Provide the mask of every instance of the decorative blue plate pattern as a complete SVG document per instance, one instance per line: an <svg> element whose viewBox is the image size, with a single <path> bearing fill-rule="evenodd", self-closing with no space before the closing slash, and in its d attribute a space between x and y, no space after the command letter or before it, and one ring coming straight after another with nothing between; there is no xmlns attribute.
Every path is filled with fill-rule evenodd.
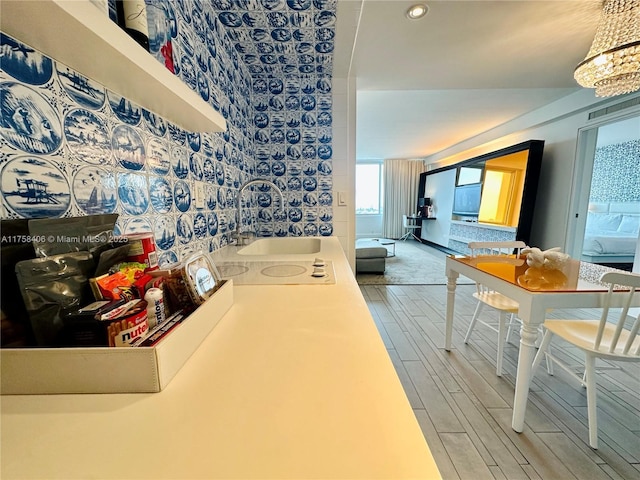
<svg viewBox="0 0 640 480"><path fill-rule="evenodd" d="M194 217L193 229L195 234L196 238L201 239L206 239L208 232L208 225L206 216L202 213L197 213Z"/></svg>
<svg viewBox="0 0 640 480"><path fill-rule="evenodd" d="M158 216L155 222L153 231L155 239L156 245L160 250L169 250L175 245L176 237L176 224L174 218L166 216Z"/></svg>
<svg viewBox="0 0 640 480"><path fill-rule="evenodd" d="M178 238L180 244L185 245L189 243L193 239L194 235L193 226L190 215L186 214L183 214L178 217L176 225L176 229Z"/></svg>
<svg viewBox="0 0 640 480"><path fill-rule="evenodd" d="M166 213L170 212L173 205L173 193L172 188L166 178L162 177L149 177L149 184L150 202L155 212L160 213Z"/></svg>
<svg viewBox="0 0 640 480"><path fill-rule="evenodd" d="M56 64L58 77L67 94L78 104L86 108L97 110L104 104L106 96L106 91L103 86L79 73L72 69L61 64Z"/></svg>
<svg viewBox="0 0 640 480"><path fill-rule="evenodd" d="M123 167L130 170L140 170L144 168L145 160L145 149L141 138L138 132L133 128L127 125L122 124L117 126L113 131L111 141L114 155L119 164Z"/></svg>
<svg viewBox="0 0 640 480"><path fill-rule="evenodd" d="M0 122L0 133L5 140L15 147L27 153L36 154L48 154L54 152L60 147L62 139L62 126L58 115L44 97L30 87L14 82L0 83L0 111L2 115Z"/></svg>
<svg viewBox="0 0 640 480"><path fill-rule="evenodd" d="M173 147L171 151L171 163L173 172L176 177L180 179L186 179L189 174L189 159L188 155L187 150L181 147Z"/></svg>
<svg viewBox="0 0 640 480"><path fill-rule="evenodd" d="M211 236L215 236L217 234L218 230L218 217L216 213L215 212L211 212L207 214L207 225L209 233Z"/></svg>
<svg viewBox="0 0 640 480"><path fill-rule="evenodd" d="M108 97L110 108L120 121L130 125L139 125L142 113L142 109L131 101L120 95L109 91L108 93Z"/></svg>
<svg viewBox="0 0 640 480"><path fill-rule="evenodd" d="M188 183L182 180L179 180L175 182L173 195L176 207L179 211L184 212L188 211L191 205L191 192Z"/></svg>
<svg viewBox="0 0 640 480"><path fill-rule="evenodd" d="M73 179L73 192L75 200L78 205L83 212L88 215L114 213L117 205L117 196L115 175L104 168L93 166L88 166L80 169Z"/></svg>
<svg viewBox="0 0 640 480"><path fill-rule="evenodd" d="M202 159L200 155L192 152L189 157L189 169L191 173L193 179L198 180L202 180L204 176L203 164Z"/></svg>
<svg viewBox="0 0 640 480"><path fill-rule="evenodd" d="M164 140L159 139L154 137L149 140L146 151L146 159L147 165L151 173L158 175L167 175L170 169L171 164L169 152Z"/></svg>
<svg viewBox="0 0 640 480"><path fill-rule="evenodd" d="M207 207L211 210L215 210L217 204L216 197L217 192L211 184L210 184L206 186L205 193L206 197L205 198Z"/></svg>
<svg viewBox="0 0 640 480"><path fill-rule="evenodd" d="M50 59L28 46L4 34L0 34L0 47L2 50L2 69L15 79L21 82L33 85L42 85L48 82L52 76L53 68L53 63Z"/></svg>
<svg viewBox="0 0 640 480"><path fill-rule="evenodd" d="M167 128L164 120L156 114L145 109L142 109L142 114L145 124L150 132L159 137L163 137L165 135Z"/></svg>
<svg viewBox="0 0 640 480"><path fill-rule="evenodd" d="M108 165L110 160L111 152L111 144L108 130L105 121L100 115L85 109L74 109L67 114L64 121L64 131L68 146L74 156L77 160L84 161L96 165Z"/></svg>
<svg viewBox="0 0 640 480"><path fill-rule="evenodd" d="M170 266L175 264L179 261L178 257L175 252L171 251L167 251L169 252L164 252L159 255L158 260L159 266L164 267Z"/></svg>
<svg viewBox="0 0 640 480"><path fill-rule="evenodd" d="M139 174L128 173L118 174L118 198L122 205L125 212L135 216L143 214L147 212L149 205L149 192L146 177Z"/></svg>
<svg viewBox="0 0 640 480"><path fill-rule="evenodd" d="M63 172L59 169L49 160L43 157L27 156L19 156L5 164L1 172L1 182L3 199L6 205L14 212L24 218L59 217L65 213L70 205L71 197L69 184Z"/></svg>

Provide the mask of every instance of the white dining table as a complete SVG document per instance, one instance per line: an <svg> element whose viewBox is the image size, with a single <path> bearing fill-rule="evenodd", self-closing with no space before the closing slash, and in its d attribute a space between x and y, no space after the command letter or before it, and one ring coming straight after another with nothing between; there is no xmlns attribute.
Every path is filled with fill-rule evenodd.
<svg viewBox="0 0 640 480"><path fill-rule="evenodd" d="M569 259L558 269L547 269L528 267L525 257L491 255L482 257L452 256L446 257L447 295L445 341L445 351L451 351L457 278L461 275L485 285L518 302L519 306L518 315L522 322L520 345L513 405L512 428L517 432L523 432L528 396L539 325L544 322L546 310L558 308L601 308L607 294L607 287L599 282L600 275L612 268ZM613 294L611 307L622 307L623 296ZM640 291L634 295L631 307L640 306ZM594 318L599 318L600 313L594 313Z"/></svg>

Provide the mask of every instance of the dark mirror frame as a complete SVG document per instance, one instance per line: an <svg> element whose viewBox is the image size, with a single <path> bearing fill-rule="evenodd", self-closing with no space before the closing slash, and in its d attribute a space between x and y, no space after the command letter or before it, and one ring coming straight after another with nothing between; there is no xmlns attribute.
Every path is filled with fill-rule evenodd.
<svg viewBox="0 0 640 480"><path fill-rule="evenodd" d="M516 240L521 240L529 245L531 229L537 193L544 146L544 140L531 140L496 151L475 157L450 165L425 172L420 175L418 190L418 198L423 198L425 194L425 188L427 176L457 168L481 163L504 156L528 150L527 164L522 195L522 203L516 231Z"/></svg>

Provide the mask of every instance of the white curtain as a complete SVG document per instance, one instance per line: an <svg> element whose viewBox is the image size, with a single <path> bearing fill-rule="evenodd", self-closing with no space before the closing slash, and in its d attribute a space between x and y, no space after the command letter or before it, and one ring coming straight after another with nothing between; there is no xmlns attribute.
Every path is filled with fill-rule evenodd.
<svg viewBox="0 0 640 480"><path fill-rule="evenodd" d="M384 159L384 201L382 222L383 236L387 238L398 239L405 233L402 220L404 214L409 215L417 213L418 187L420 173L426 171L423 160L389 159Z"/></svg>

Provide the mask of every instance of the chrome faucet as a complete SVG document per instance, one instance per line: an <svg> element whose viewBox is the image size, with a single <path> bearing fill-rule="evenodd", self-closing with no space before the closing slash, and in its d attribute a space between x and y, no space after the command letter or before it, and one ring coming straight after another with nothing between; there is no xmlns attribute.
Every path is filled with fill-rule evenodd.
<svg viewBox="0 0 640 480"><path fill-rule="evenodd" d="M248 244L253 236L250 232L242 233L242 219L241 215L242 211L242 195L245 189L252 186L263 184L268 186L275 190L280 199L280 205L282 209L284 206L284 198L281 189L271 181L264 179L254 179L246 182L239 188L237 202L237 217L238 221L234 238L235 237L237 245L244 245Z"/></svg>

